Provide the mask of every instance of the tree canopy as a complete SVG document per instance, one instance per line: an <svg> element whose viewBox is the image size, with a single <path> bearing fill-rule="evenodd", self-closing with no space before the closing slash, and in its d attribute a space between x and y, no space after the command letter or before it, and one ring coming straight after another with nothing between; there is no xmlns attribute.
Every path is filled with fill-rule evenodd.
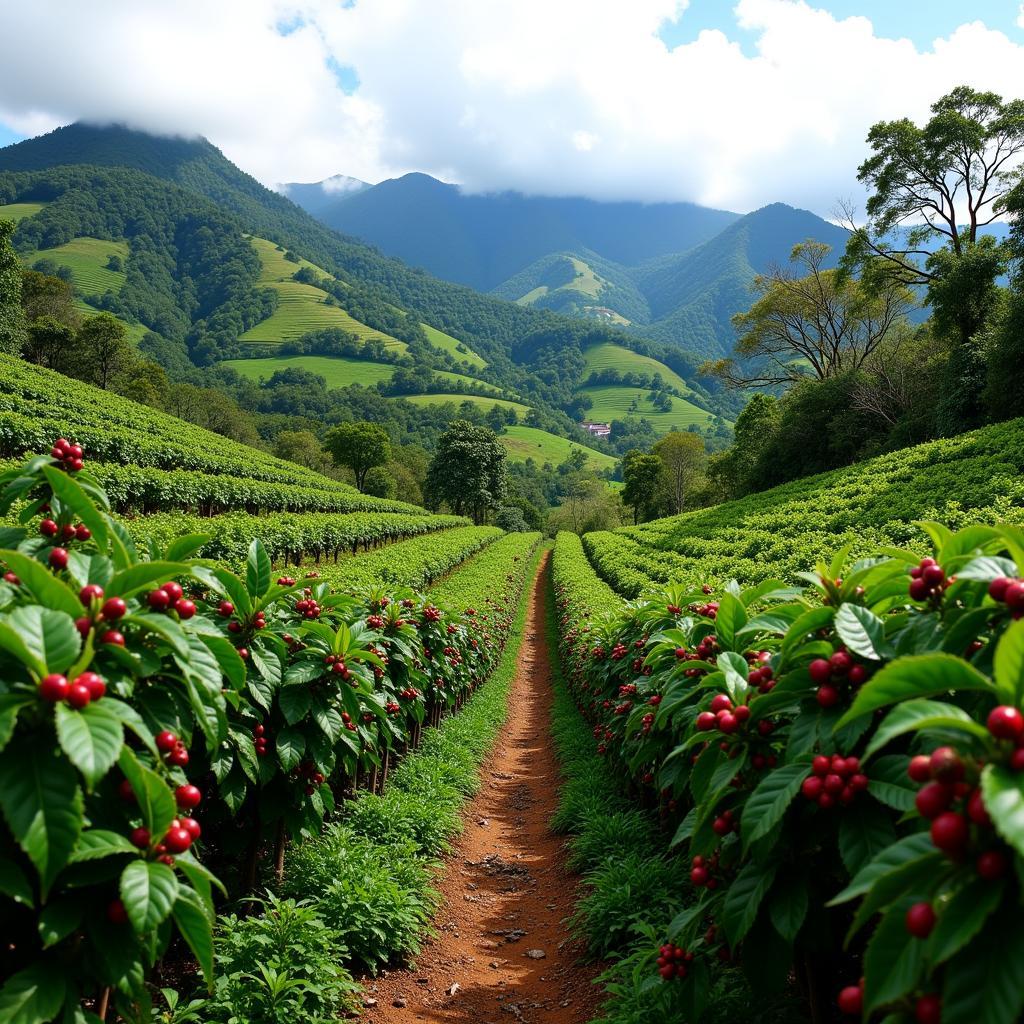
<svg viewBox="0 0 1024 1024"><path fill-rule="evenodd" d="M439 439L436 451L428 470L425 485L425 494L431 506L437 509L443 501L455 514L470 515L477 524L484 522L489 512L501 504L507 489L506 452L493 431L485 426L476 426L465 420L455 420Z"/></svg>
<svg viewBox="0 0 1024 1024"><path fill-rule="evenodd" d="M337 465L350 469L354 473L357 489L364 490L368 472L375 467L384 465L391 456L391 445L388 433L378 424L362 421L339 424L327 433L324 444Z"/></svg>

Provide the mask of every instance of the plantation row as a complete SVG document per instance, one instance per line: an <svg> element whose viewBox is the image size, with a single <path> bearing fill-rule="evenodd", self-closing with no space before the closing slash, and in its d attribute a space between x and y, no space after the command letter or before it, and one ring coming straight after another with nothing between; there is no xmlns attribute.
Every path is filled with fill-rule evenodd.
<svg viewBox="0 0 1024 1024"><path fill-rule="evenodd" d="M236 565L243 562L253 539L260 540L272 561L298 565L306 558L319 566L321 559L338 559L340 555L394 542L467 524L468 520L458 516L365 512L342 514L306 513L295 515L287 513L256 515L236 512L208 518L174 513L156 514L132 520L126 524L137 544L146 547L152 544L162 548L178 537L193 534L207 538L195 554Z"/></svg>
<svg viewBox="0 0 1024 1024"><path fill-rule="evenodd" d="M670 827L673 872L668 876L619 820L592 841L641 859L662 889L646 898L634 887L633 913L619 934L607 922L609 907L585 898L578 916L583 925L603 920L600 952L626 951L622 936L634 926L632 953L612 971L610 1020L717 1019L725 998L737 1017L782 1001L790 1016L952 1024L1014 1024L1024 1011L1024 933L1020 928L1024 832L1024 529L975 525L956 531L925 522L932 553L928 557L890 547L851 562L846 551L806 576L809 590L769 578L748 589L672 586L627 606L597 580L575 535L559 535L553 567L564 662L573 699L592 729L593 748Z"/></svg>
<svg viewBox="0 0 1024 1024"><path fill-rule="evenodd" d="M283 880L287 844L312 837L360 783L380 790L396 756L419 744L422 725L460 707L494 667L508 634L536 535L507 537L487 552L487 568L446 582L446 597L464 605L456 614L403 587L366 594L337 593L325 579L274 577L269 556L258 539L250 547L243 576L192 556L204 538L186 537L153 547L150 560L140 560L130 534L106 512L107 500L97 479L62 457L39 456L0 477L0 512L20 506L23 528L5 530L0 605L0 804L6 826L0 849L0 899L7 941L0 955L0 1020L102 1019L109 1005L126 1020L149 1020L148 975L169 950L172 974L192 953L209 981L214 973L214 889L234 898L250 893L267 871ZM216 993L217 1007L202 1019L250 1019L238 1007L274 988L258 958ZM438 537L423 537L388 550L420 543L424 579L453 566L501 532L492 531L427 558ZM373 968L381 959L349 947L361 963ZM77 534L70 551L58 541L71 526ZM239 928L233 925L221 938L228 947ZM300 871L291 886L314 883ZM82 999L97 1012L74 1013ZM276 918L251 927L274 929Z"/></svg>
<svg viewBox="0 0 1024 1024"><path fill-rule="evenodd" d="M584 543L598 573L625 597L638 597L647 587L675 581L690 589L708 583L718 588L734 578L753 584L772 577L790 578L816 561L822 552L850 544L855 555L892 545L918 544L920 533L912 523L920 518L935 518L953 526L981 522L1024 523L1024 420L1015 420L968 434L895 452L842 470L796 481L743 499L622 530L588 534Z"/></svg>
<svg viewBox="0 0 1024 1024"><path fill-rule="evenodd" d="M182 420L38 366L0 354L0 456L12 458L47 449L55 437L72 435L89 454L93 470L97 462L170 470L187 470L336 492L356 500L361 496L350 486L190 424ZM59 396L59 414L55 411L54 396Z"/></svg>

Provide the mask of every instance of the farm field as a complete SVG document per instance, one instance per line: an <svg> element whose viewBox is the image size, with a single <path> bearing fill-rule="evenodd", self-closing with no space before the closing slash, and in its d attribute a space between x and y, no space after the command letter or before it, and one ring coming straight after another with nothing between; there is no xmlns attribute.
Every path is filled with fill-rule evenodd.
<svg viewBox="0 0 1024 1024"><path fill-rule="evenodd" d="M450 335L425 323L421 324L431 345L440 350L450 353L455 359L467 362L479 369L486 367L488 362L466 345ZM466 351L459 351L460 346Z"/></svg>
<svg viewBox="0 0 1024 1024"><path fill-rule="evenodd" d="M274 373L291 368L303 369L325 378L328 389L348 387L353 384L368 386L391 379L396 368L391 364L340 356L301 355L247 359L225 360L222 365L230 367L250 380L269 379Z"/></svg>
<svg viewBox="0 0 1024 1024"><path fill-rule="evenodd" d="M521 403L510 400L473 395L445 394L419 394L415 395L402 396L404 400L420 405L435 405L449 403L460 404L467 401L485 411L497 405L505 409L513 409L520 417L525 417L529 411L529 407Z"/></svg>
<svg viewBox="0 0 1024 1024"><path fill-rule="evenodd" d="M339 307L325 302L328 294L313 286L292 280L294 273L303 266L308 267L321 276L328 276L325 271L308 261L290 262L275 244L265 239L254 237L249 240L260 257L262 268L258 283L277 291L279 298L278 308L267 318L238 337L241 342L272 343L294 340L309 332L327 328L339 328L355 335L364 341L372 338L381 340L387 348L403 353L408 349L406 343L360 323Z"/></svg>
<svg viewBox="0 0 1024 1024"><path fill-rule="evenodd" d="M671 396L672 408L670 412L662 412L653 405L653 392L642 389L610 385L598 385L579 388L579 393L587 395L593 400L593 406L585 413L588 420L599 422L610 422L616 419L624 419L629 415L649 420L656 431L666 433L672 429L684 430L691 425L706 426L713 420L713 416L684 399ZM636 412L629 413L634 398L639 398Z"/></svg>
<svg viewBox="0 0 1024 1024"><path fill-rule="evenodd" d="M582 450L587 456L589 468L600 470L615 468L616 458L537 428L516 425L508 427L499 439L506 449L510 460L515 461L525 461L531 457L537 464L549 463L556 465L563 463L574 449Z"/></svg>
<svg viewBox="0 0 1024 1024"><path fill-rule="evenodd" d="M690 388L683 378L663 363L657 360L612 343L602 343L587 348L584 352L587 371L617 370L622 373L638 373L646 375L660 374L665 383L677 389L684 396L690 393Z"/></svg>
<svg viewBox="0 0 1024 1024"><path fill-rule="evenodd" d="M34 252L24 256L24 261L29 267L40 259L50 259L60 266L66 266L71 270L74 284L82 295L100 295L108 291L119 292L125 281L125 272L107 269L106 264L110 256L117 256L123 261L127 261L129 253L128 243L124 241L112 241L87 237L80 237L53 248Z"/></svg>
<svg viewBox="0 0 1024 1024"><path fill-rule="evenodd" d="M22 202L24 203L0 204L0 219L5 219L17 222L28 217L33 216L42 210L46 204L41 202Z"/></svg>

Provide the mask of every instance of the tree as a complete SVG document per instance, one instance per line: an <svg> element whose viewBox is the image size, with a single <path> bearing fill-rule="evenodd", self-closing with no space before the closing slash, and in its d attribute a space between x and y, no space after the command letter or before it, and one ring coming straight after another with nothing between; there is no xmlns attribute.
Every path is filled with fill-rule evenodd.
<svg viewBox="0 0 1024 1024"><path fill-rule="evenodd" d="M365 493L379 498L392 499L396 497L397 490L396 481L385 466L374 466L367 472L364 483Z"/></svg>
<svg viewBox="0 0 1024 1024"><path fill-rule="evenodd" d="M0 220L0 352L15 355L19 355L27 337L26 324L21 302L21 271L18 258L9 241L15 229L15 224L7 220Z"/></svg>
<svg viewBox="0 0 1024 1024"><path fill-rule="evenodd" d="M48 317L70 327L77 329L80 323L80 317L74 306L74 289L69 283L54 276L45 275L34 270L22 270L22 306L30 326L35 321L43 317Z"/></svg>
<svg viewBox="0 0 1024 1024"><path fill-rule="evenodd" d="M529 528L524 517L522 509L517 505L501 505L495 515L495 525L508 532L527 532Z"/></svg>
<svg viewBox="0 0 1024 1024"><path fill-rule="evenodd" d="M311 430L282 430L275 439L273 451L275 456L315 470L322 470L326 468L329 461L325 455L322 444Z"/></svg>
<svg viewBox="0 0 1024 1024"><path fill-rule="evenodd" d="M622 463L624 486L622 497L623 502L633 508L634 524L652 518L655 513L659 490L662 484L663 465L658 456L634 449L626 453Z"/></svg>
<svg viewBox="0 0 1024 1024"><path fill-rule="evenodd" d="M754 393L736 420L733 443L728 449L710 460L708 470L709 477L717 484L725 498L739 497L749 491L758 466L765 452L769 450L781 420L780 403L774 396Z"/></svg>
<svg viewBox="0 0 1024 1024"><path fill-rule="evenodd" d="M507 489L506 450L492 430L482 426L476 426L465 420L455 420L440 438L426 477L425 493L430 506L436 508L444 501L455 514L470 514L476 524L483 523L489 510L500 505Z"/></svg>
<svg viewBox="0 0 1024 1024"><path fill-rule="evenodd" d="M964 258L971 261L968 270L961 274L960 286L973 281L981 297L966 299L967 309L984 309L984 296L1005 266L1006 251L993 243L976 259L971 251L984 241L979 232L1003 214L1014 182L1019 178L1018 162L1024 150L1024 100L1004 101L999 95L958 86L931 106L932 117L921 127L906 119L874 124L867 138L873 154L859 167L858 178L869 190L866 224L856 225L853 208L846 206L842 211L851 233L843 263L845 272L860 270L869 283L892 282L928 286L930 300L940 302L945 295L936 288ZM966 341L978 327L970 322L956 324L960 341ZM985 266L989 275L978 273ZM943 258L935 250L947 251Z"/></svg>
<svg viewBox="0 0 1024 1024"><path fill-rule="evenodd" d="M667 491L669 508L675 514L681 513L686 506L688 494L702 478L706 459L705 445L701 437L692 433L671 432L653 446L652 453L660 459L663 469L663 478Z"/></svg>
<svg viewBox="0 0 1024 1024"><path fill-rule="evenodd" d="M336 464L350 469L354 474L357 488L363 492L367 473L371 468L385 464L391 455L391 445L389 436L385 430L377 424L364 421L356 421L337 425L327 433L324 445Z"/></svg>
<svg viewBox="0 0 1024 1024"><path fill-rule="evenodd" d="M135 360L135 353L127 339L124 324L110 313L100 313L84 320L78 332L76 343L77 376L94 384L105 390L116 375L124 371Z"/></svg>
<svg viewBox="0 0 1024 1024"><path fill-rule="evenodd" d="M869 292L860 282L824 266L832 249L828 245L809 240L794 247L789 258L796 270L775 266L755 277L751 287L757 299L748 311L732 316L732 322L739 336L735 354L754 368L749 374L738 369L735 360L722 360L707 368L734 387L771 386L810 378L822 380L858 369L886 339L914 304L911 292L898 281L883 282Z"/></svg>
<svg viewBox="0 0 1024 1024"><path fill-rule="evenodd" d="M565 530L579 534L600 530L613 529L621 524L621 503L617 494L608 486L607 482L592 475L580 475L573 480L560 505L549 513L547 519L547 531L552 534Z"/></svg>
<svg viewBox="0 0 1024 1024"><path fill-rule="evenodd" d="M29 325L22 353L27 361L63 372L69 372L69 368L77 342L76 333L73 327L49 315L43 315L32 320Z"/></svg>

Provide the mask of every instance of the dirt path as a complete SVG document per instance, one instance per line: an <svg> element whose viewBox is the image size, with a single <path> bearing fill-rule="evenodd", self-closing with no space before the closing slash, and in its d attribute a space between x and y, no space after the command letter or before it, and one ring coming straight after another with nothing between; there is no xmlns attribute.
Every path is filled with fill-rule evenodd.
<svg viewBox="0 0 1024 1024"><path fill-rule="evenodd" d="M533 585L517 673L511 690L511 713L508 724L482 774L483 788L467 809L465 831L446 865L440 885L444 900L434 923L438 933L417 959L415 970L393 972L367 983L366 995L377 1003L363 1012L370 1024L406 1024L417 1021L469 1024L584 1024L594 1016L599 1001L597 988L590 983L597 969L579 963L580 947L569 940L564 921L572 911L576 880L564 867L563 840L550 832L547 824L556 806L557 766L550 742L551 668L544 627L548 571L546 555Z"/></svg>

